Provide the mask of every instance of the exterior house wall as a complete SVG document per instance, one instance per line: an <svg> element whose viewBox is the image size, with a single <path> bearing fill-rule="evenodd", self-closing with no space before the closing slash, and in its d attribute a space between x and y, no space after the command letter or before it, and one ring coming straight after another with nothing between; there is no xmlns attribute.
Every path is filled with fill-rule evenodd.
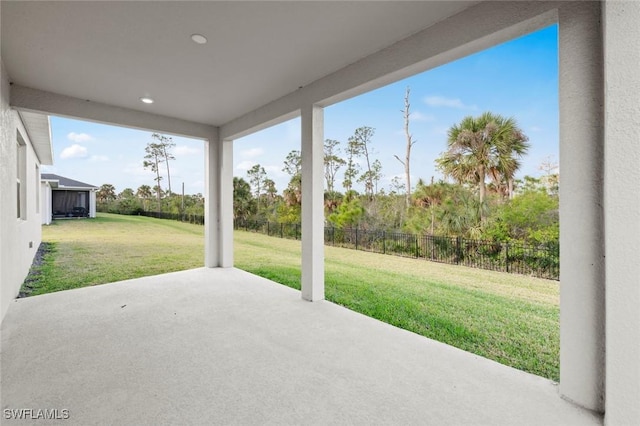
<svg viewBox="0 0 640 426"><path fill-rule="evenodd" d="M638 248L640 237L640 143L640 71L640 2L607 1L604 6L604 121L605 144L604 155L605 188L604 186L606 270L606 384L605 425L640 425L640 266Z"/></svg>
<svg viewBox="0 0 640 426"><path fill-rule="evenodd" d="M17 112L9 108L9 96L10 88L8 76L0 59L0 209L0 321L4 318L10 303L16 296L28 272L37 249L41 241L41 222L40 203L37 199L39 193L38 188L40 184L39 161ZM23 181L25 198L23 204L23 218L17 217L17 187L16 180L17 170L18 140L19 136L24 143L24 166Z"/></svg>

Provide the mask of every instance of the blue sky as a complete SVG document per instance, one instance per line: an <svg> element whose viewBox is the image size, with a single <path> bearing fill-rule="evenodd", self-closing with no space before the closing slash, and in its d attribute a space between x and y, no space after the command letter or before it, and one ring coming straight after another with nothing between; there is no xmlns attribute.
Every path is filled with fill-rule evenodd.
<svg viewBox="0 0 640 426"><path fill-rule="evenodd" d="M403 176L403 167L394 157L394 153L403 158L405 147L402 110L404 106L404 93L407 86L411 88L411 132L417 141L412 150L411 168L414 185L418 177L429 181L432 175L436 180L442 177L435 168L434 160L446 149L446 130L467 115L477 115L487 110L515 118L530 140L531 147L519 175L540 176L539 166L547 157L558 160L558 70L557 27L556 25L329 107L325 108L325 138L336 139L344 146L357 127L368 126L376 129L372 144L374 156L382 162L384 178L380 186L388 190L392 177ZM143 184L153 185L153 174L142 167L144 148L152 139L148 132L52 117L51 122L55 165L44 170L96 185L111 183L120 191L127 187L135 189ZM295 119L234 141L234 176L246 177L246 170L256 163L262 164L280 192L286 187L289 178L281 171L284 159L289 151L300 148L300 119ZM177 190L184 181L186 193L204 192L204 147L202 141L173 137L175 161L170 162L173 191ZM339 185L343 179L339 172Z"/></svg>

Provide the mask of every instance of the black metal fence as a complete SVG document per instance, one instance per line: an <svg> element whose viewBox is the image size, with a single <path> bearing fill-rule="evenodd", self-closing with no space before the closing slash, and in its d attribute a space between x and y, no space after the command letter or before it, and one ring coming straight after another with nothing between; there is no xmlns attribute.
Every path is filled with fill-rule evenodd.
<svg viewBox="0 0 640 426"><path fill-rule="evenodd" d="M204 225L204 215L183 214L179 214L159 212L143 211L139 211L131 214L136 215L158 218L161 219L167 219L190 223L193 224Z"/></svg>
<svg viewBox="0 0 640 426"><path fill-rule="evenodd" d="M555 280L559 280L559 243L538 244L506 243L450 237L444 237L352 228L342 228L326 227L324 231L325 244L333 246L378 253L409 257L450 264L460 265L497 271L520 274ZM301 226L297 223L283 223L248 221L235 221L234 228L282 238L301 239Z"/></svg>
<svg viewBox="0 0 640 426"><path fill-rule="evenodd" d="M344 228L324 227L324 240L326 245L385 254L422 259L436 262L466 266L490 270L534 276L548 279L559 280L559 246L558 242L542 244L502 243L483 240L474 240L457 237L445 237L353 228ZM234 221L234 228L282 238L301 239L301 225L297 223L280 223L261 221ZM137 212L136 214L155 218L175 220L195 224L204 225L204 216L200 215L147 212Z"/></svg>

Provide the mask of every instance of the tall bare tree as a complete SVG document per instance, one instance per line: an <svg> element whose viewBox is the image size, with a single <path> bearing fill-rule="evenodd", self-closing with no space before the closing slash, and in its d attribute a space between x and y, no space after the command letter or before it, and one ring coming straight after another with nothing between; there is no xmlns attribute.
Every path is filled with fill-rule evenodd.
<svg viewBox="0 0 640 426"><path fill-rule="evenodd" d="M354 180L358 177L359 171L359 165L355 161L359 154L358 148L357 144L353 143L351 137L347 145L346 153L347 157L346 164L346 169L344 173L343 187L348 194L353 188Z"/></svg>
<svg viewBox="0 0 640 426"><path fill-rule="evenodd" d="M301 206L302 192L301 183L302 163L301 152L298 150L291 150L284 161L284 166L283 171L291 176L290 180L287 187L283 192L283 194L285 201L288 206Z"/></svg>
<svg viewBox="0 0 640 426"><path fill-rule="evenodd" d="M168 192L169 196L172 192L171 187L171 183L169 161L171 160L175 160L175 157L171 154L170 149L176 146L174 142L173 142L171 137L169 137L155 133L153 133L151 137L155 139L159 142L156 143L162 152L167 171Z"/></svg>
<svg viewBox="0 0 640 426"><path fill-rule="evenodd" d="M296 176L301 174L302 165L301 152L297 150L290 151L285 159L284 164L282 171L290 175L292 178Z"/></svg>
<svg viewBox="0 0 640 426"><path fill-rule="evenodd" d="M160 182L162 178L159 166L164 160L164 155L162 147L158 144L153 142L146 145L145 150L146 154L143 164L144 167L149 169L156 174L156 178L153 179L156 181L155 189L156 187L157 207L157 211L161 213L161 189Z"/></svg>
<svg viewBox="0 0 640 426"><path fill-rule="evenodd" d="M255 164L252 168L247 171L247 175L252 188L254 192L254 197L259 200L265 189L265 180L267 179L267 175L265 169L260 164Z"/></svg>
<svg viewBox="0 0 640 426"><path fill-rule="evenodd" d="M411 189L410 166L411 148L417 141L413 140L412 136L409 130L410 114L410 87L407 86L404 100L405 108L401 112L403 113L404 121L404 130L406 141L405 159L401 161L400 156L394 155L397 160L404 165L406 182L405 203L408 208L411 204Z"/></svg>
<svg viewBox="0 0 640 426"><path fill-rule="evenodd" d="M554 161L552 157L548 156L541 164L538 169L544 172L544 174L541 179L544 184L548 194L553 195L557 195L559 188L559 166L558 162Z"/></svg>
<svg viewBox="0 0 640 426"><path fill-rule="evenodd" d="M340 142L338 140L326 139L324 143L324 155L325 177L327 186L327 190L330 194L334 192L335 180L336 175L339 169L346 164L346 161L339 156L339 146Z"/></svg>
<svg viewBox="0 0 640 426"><path fill-rule="evenodd" d="M348 147L348 151L349 155L361 156L364 157L366 164L366 169L362 175L358 178L358 182L363 182L365 186L365 192L372 199L377 186L377 182L381 176L381 164L373 162L371 156L373 153L371 147L371 141L375 133L375 129L367 126L364 126L356 129L353 136L349 138Z"/></svg>

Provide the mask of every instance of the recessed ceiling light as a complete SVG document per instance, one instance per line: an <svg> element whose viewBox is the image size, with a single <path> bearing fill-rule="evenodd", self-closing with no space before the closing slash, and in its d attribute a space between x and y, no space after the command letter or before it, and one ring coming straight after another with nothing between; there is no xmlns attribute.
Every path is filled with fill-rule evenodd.
<svg viewBox="0 0 640 426"><path fill-rule="evenodd" d="M194 34L190 36L192 37L191 38L195 43L199 44L203 44L207 43L207 38L204 36L200 34Z"/></svg>
<svg viewBox="0 0 640 426"><path fill-rule="evenodd" d="M155 101L152 98L148 97L142 97L141 96L140 101L146 104L151 104Z"/></svg>

